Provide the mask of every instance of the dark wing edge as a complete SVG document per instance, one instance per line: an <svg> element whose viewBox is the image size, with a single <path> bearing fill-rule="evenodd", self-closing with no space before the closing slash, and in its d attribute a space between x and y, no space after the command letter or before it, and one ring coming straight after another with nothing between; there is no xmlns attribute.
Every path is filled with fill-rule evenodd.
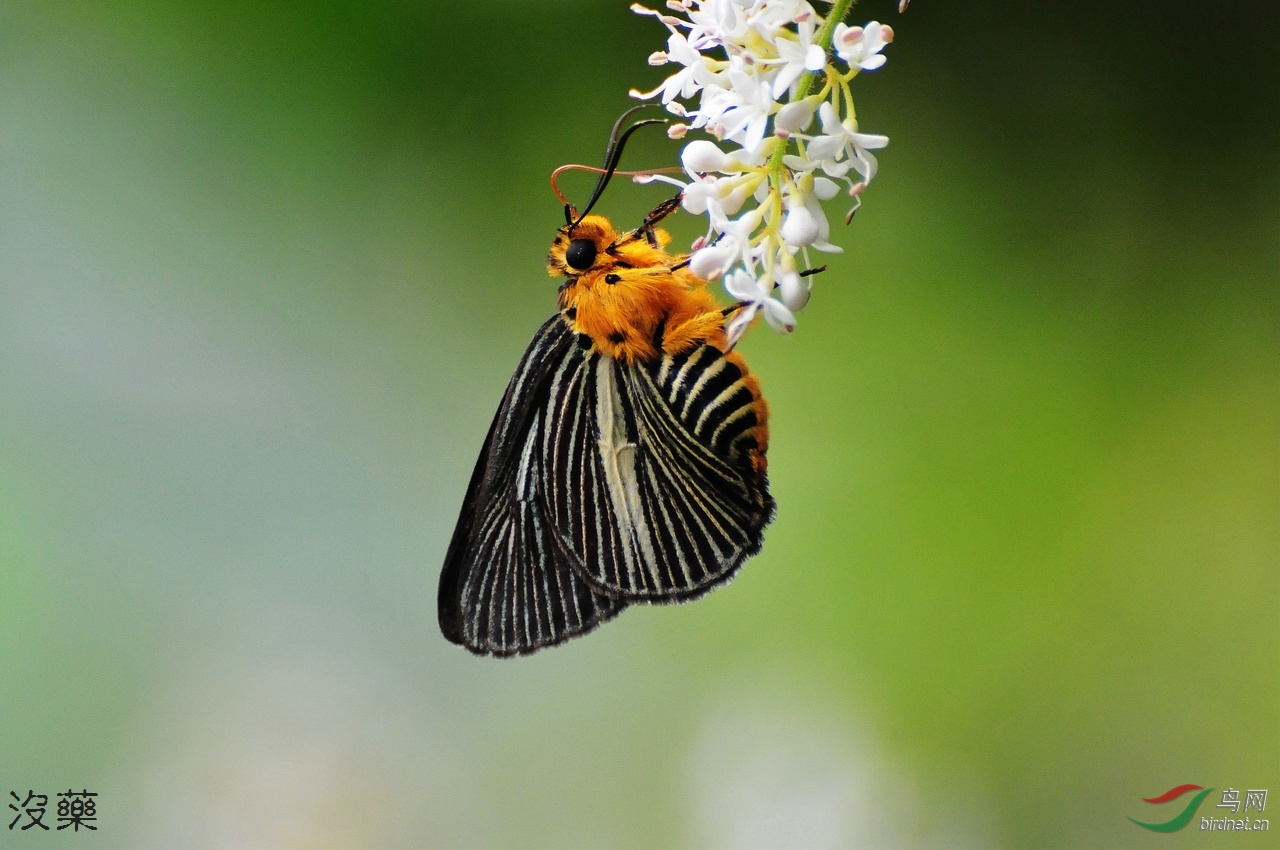
<svg viewBox="0 0 1280 850"><path fill-rule="evenodd" d="M524 654L585 634L619 613L627 603L613 595L594 592L579 574L584 571L558 545L545 516L546 495L539 451L545 425L550 384L581 365L582 358L567 324L556 314L538 330L509 383L477 461L444 562L437 597L440 628L445 638L479 655L510 656Z"/></svg>

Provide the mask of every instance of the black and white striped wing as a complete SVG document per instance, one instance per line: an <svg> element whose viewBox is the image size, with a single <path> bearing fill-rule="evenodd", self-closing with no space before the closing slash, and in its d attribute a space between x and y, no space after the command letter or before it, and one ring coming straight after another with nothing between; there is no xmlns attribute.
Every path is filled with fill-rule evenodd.
<svg viewBox="0 0 1280 850"><path fill-rule="evenodd" d="M755 397L738 366L713 346L703 345L675 357L663 356L650 363L625 363L597 353L581 353L582 364L550 386L543 450L550 520L562 544L596 591L631 601L677 601L693 598L730 579L745 560L760 550L763 530L775 511L764 476L754 472L748 452L756 447Z"/></svg>
<svg viewBox="0 0 1280 850"><path fill-rule="evenodd" d="M477 462L441 574L437 612L444 637L479 654L512 655L555 644L584 633L620 612L626 601L591 589L580 565L564 550L547 518L548 489L557 486L544 475L542 453L549 418L561 413L547 410L550 385L574 380L584 361L571 333L558 314L540 328L509 384Z"/></svg>

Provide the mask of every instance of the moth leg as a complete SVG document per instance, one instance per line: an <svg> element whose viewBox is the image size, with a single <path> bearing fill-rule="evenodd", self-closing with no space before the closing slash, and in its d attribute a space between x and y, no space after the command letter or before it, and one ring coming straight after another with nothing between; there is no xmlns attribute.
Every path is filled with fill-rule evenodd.
<svg viewBox="0 0 1280 850"><path fill-rule="evenodd" d="M646 217L639 229L650 229L659 222L672 214L679 209L682 199L682 194L666 200L657 205Z"/></svg>
<svg viewBox="0 0 1280 850"><path fill-rule="evenodd" d="M679 209L682 199L682 195L678 195L673 198L663 201L649 213L639 227L627 235L628 241L644 236L651 247L660 248L661 246L654 230L655 225L672 214Z"/></svg>
<svg viewBox="0 0 1280 850"><path fill-rule="evenodd" d="M678 354L704 341L723 340L724 317L720 311L700 313L675 324L666 324L661 342L662 349L666 354L673 355Z"/></svg>

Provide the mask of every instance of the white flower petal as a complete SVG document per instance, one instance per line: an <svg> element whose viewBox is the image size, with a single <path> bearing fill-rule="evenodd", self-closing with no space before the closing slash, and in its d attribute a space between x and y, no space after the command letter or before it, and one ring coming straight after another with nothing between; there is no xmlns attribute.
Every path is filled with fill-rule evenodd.
<svg viewBox="0 0 1280 850"><path fill-rule="evenodd" d="M713 280L719 277L736 259L736 253L729 247L718 245L713 245L701 249L693 254L689 267L691 272L698 277L707 280Z"/></svg>
<svg viewBox="0 0 1280 850"><path fill-rule="evenodd" d="M869 57L858 63L859 67L863 70L870 71L877 69L883 65L887 61L885 56L877 54Z"/></svg>
<svg viewBox="0 0 1280 850"><path fill-rule="evenodd" d="M683 209L695 215L702 215L708 212L708 203L711 197L711 193L704 181L694 181L683 190L681 204Z"/></svg>
<svg viewBox="0 0 1280 850"><path fill-rule="evenodd" d="M823 135L813 139L806 147L806 154L811 161L818 162L837 159L839 154L847 147L847 140L842 137L830 135Z"/></svg>
<svg viewBox="0 0 1280 850"><path fill-rule="evenodd" d="M776 331L788 334L794 331L796 324L795 316L785 305L773 298L767 298L761 302L766 320Z"/></svg>
<svg viewBox="0 0 1280 850"><path fill-rule="evenodd" d="M767 296L768 292L763 292L758 281L745 271L737 270L725 276L724 287L730 296L737 300L746 302L757 301Z"/></svg>
<svg viewBox="0 0 1280 850"><path fill-rule="evenodd" d="M830 101L824 101L819 109L819 114L824 134L832 134L837 133L842 129L842 125L836 112Z"/></svg>
<svg viewBox="0 0 1280 850"><path fill-rule="evenodd" d="M837 179L844 178L850 168L850 161L837 162L830 160L824 160L821 165L823 172L829 176Z"/></svg>
<svg viewBox="0 0 1280 850"><path fill-rule="evenodd" d="M890 140L888 136L877 134L855 133L852 134L854 143L861 148L868 150L876 150L886 148Z"/></svg>
<svg viewBox="0 0 1280 850"><path fill-rule="evenodd" d="M821 200L829 200L840 193L840 186L833 181L822 177L815 177L813 194Z"/></svg>
<svg viewBox="0 0 1280 850"><path fill-rule="evenodd" d="M753 303L739 310L726 324L725 328L729 349L733 348L745 333L759 308L758 303Z"/></svg>
<svg viewBox="0 0 1280 850"><path fill-rule="evenodd" d="M771 87L772 96L775 100L779 99L804 72L804 66L799 63L788 63L777 71Z"/></svg>
<svg viewBox="0 0 1280 850"><path fill-rule="evenodd" d="M877 171L878 167L878 163L875 157L864 150L859 148L856 152L856 156L853 162L854 169L862 176L865 183L870 183Z"/></svg>
<svg viewBox="0 0 1280 850"><path fill-rule="evenodd" d="M819 45L815 44L809 46L805 54L804 66L807 71L820 71L825 67L826 61L826 53Z"/></svg>

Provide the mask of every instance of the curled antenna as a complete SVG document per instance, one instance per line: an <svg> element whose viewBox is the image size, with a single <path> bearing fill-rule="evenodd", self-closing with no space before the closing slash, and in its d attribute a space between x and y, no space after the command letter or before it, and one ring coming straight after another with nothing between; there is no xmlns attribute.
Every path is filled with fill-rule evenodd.
<svg viewBox="0 0 1280 850"><path fill-rule="evenodd" d="M625 145L632 134L640 127L651 124L666 123L666 119L648 119L637 122L623 132L622 127L637 111L657 105L655 104L642 104L625 111L616 122L611 132L600 175L589 201L580 214L569 222L569 229L575 227L590 211L599 199L612 176L615 172ZM566 203L566 219L570 218L567 204Z"/></svg>
<svg viewBox="0 0 1280 850"><path fill-rule="evenodd" d="M554 169L551 178L551 186L556 196L567 209L572 207L558 187L558 176L567 171L584 171L599 174L605 174L605 169L599 167L576 164L567 164ZM677 166L639 170L614 170L613 176L648 177L658 174L673 174L682 173L683 169ZM573 223L573 216L571 212L566 223Z"/></svg>

